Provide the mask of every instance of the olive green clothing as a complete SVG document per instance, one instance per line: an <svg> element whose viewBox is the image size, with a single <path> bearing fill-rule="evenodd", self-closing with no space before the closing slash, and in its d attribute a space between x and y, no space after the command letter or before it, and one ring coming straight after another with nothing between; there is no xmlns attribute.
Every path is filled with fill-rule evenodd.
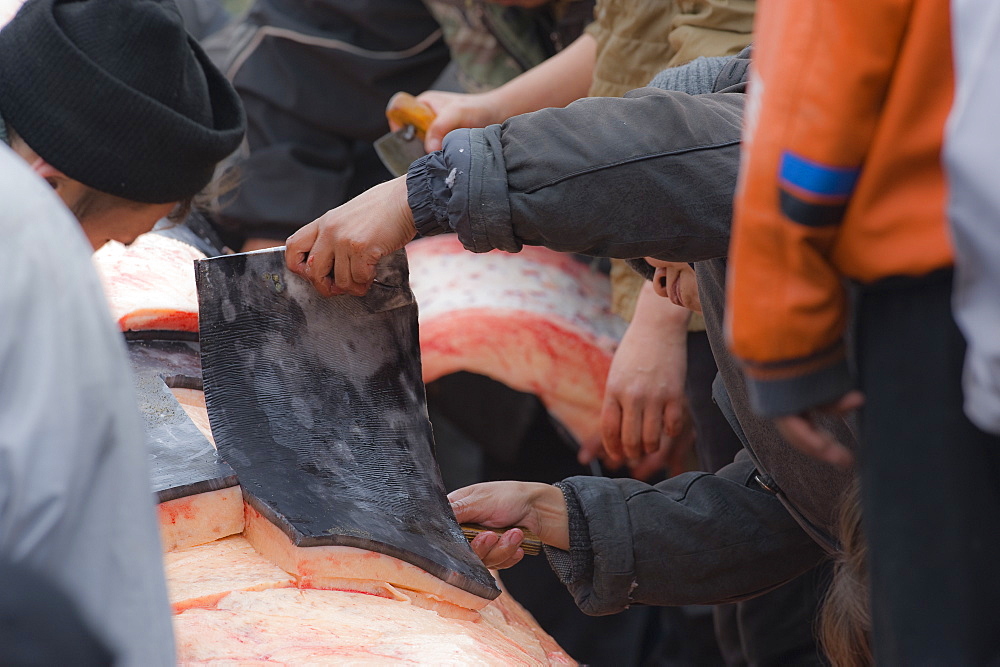
<svg viewBox="0 0 1000 667"><path fill-rule="evenodd" d="M698 57L736 55L752 41L752 26L755 9L755 0L600 0L595 11L595 21L586 29L597 41L597 58L589 96L620 96L630 90L644 86L663 69L684 64Z"/></svg>
<svg viewBox="0 0 1000 667"><path fill-rule="evenodd" d="M536 8L507 7L489 2L470 0L425 0L425 4L442 28L443 34L457 68L459 81L467 92L483 92L500 86L550 57L580 36L593 17L594 0L554 0Z"/></svg>
<svg viewBox="0 0 1000 667"><path fill-rule="evenodd" d="M736 55L751 42L755 0L599 0L595 13L595 21L586 29L597 41L597 56L589 97L618 97L630 90L646 86L660 70L685 64L699 57ZM620 260L612 260L612 310L627 321L631 321L643 279ZM699 316L692 318L689 331L704 331L704 320Z"/></svg>

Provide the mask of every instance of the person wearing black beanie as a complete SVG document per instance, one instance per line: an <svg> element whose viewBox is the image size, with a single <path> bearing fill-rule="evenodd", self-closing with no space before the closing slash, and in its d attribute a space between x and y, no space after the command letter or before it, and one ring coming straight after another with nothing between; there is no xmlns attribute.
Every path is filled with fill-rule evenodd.
<svg viewBox="0 0 1000 667"><path fill-rule="evenodd" d="M109 240L130 242L176 208L183 207L211 181L217 164L239 146L245 130L245 116L237 94L186 30L174 0L28 0L0 35L0 136L53 187L78 219L95 250Z"/></svg>

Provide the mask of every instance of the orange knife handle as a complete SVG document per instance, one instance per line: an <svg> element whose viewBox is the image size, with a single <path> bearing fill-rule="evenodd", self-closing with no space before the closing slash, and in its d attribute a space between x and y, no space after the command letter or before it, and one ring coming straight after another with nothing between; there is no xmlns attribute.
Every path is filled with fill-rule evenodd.
<svg viewBox="0 0 1000 667"><path fill-rule="evenodd" d="M389 101L386 110L386 116L389 121L404 127L412 124L420 140L424 138L428 127L432 123L436 116L434 112L430 107L416 99L413 95L402 91L396 93Z"/></svg>

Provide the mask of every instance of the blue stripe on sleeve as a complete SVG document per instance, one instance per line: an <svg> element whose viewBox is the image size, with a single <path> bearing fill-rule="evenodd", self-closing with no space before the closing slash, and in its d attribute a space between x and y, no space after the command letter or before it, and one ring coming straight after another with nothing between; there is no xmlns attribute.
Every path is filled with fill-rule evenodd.
<svg viewBox="0 0 1000 667"><path fill-rule="evenodd" d="M781 180L795 187L820 196L847 197L852 193L857 181L861 168L849 168L825 166L815 162L807 160L786 150L782 155L779 173Z"/></svg>

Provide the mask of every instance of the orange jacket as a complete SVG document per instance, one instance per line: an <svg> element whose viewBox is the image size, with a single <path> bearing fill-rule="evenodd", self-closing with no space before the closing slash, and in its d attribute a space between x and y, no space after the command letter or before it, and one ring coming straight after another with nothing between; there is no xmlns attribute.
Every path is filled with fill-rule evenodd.
<svg viewBox="0 0 1000 667"><path fill-rule="evenodd" d="M948 0L760 0L754 64L744 122L744 152L730 252L728 322L731 350L745 365L755 409L768 416L794 413L838 398L852 386L842 342L848 310L843 278L869 283L895 275L921 275L953 263L945 218L945 184L940 162L943 127L952 102L952 74Z"/></svg>

